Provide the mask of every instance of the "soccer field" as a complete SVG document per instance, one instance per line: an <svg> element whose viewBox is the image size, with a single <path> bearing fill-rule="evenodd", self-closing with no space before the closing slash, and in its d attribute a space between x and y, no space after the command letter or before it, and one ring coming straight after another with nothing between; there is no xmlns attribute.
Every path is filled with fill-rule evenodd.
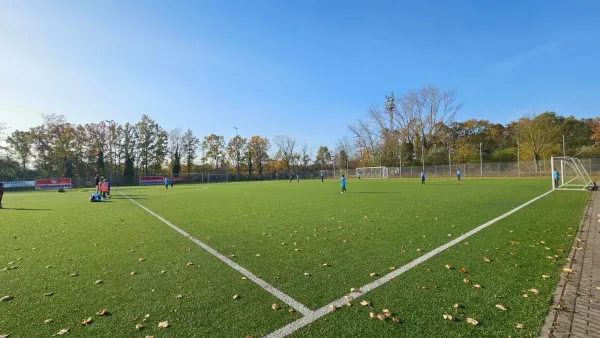
<svg viewBox="0 0 600 338"><path fill-rule="evenodd" d="M68 327L70 337L256 337L289 335L295 337L454 337L537 336L590 193L557 190L540 198L550 189L550 179L488 179L432 180L422 187L419 180L353 180L348 181L348 194L340 194L339 181L262 182L201 185L179 185L167 190L163 187L126 187L114 192L110 202L88 203L89 191L7 193L0 215L0 297L11 296L0 304L0 334L15 337L49 337ZM538 197L541 197L511 214L504 214ZM479 325L468 324L467 318L477 319ZM443 314L452 314L455 320L444 320ZM380 314L381 319L370 319L370 313ZM82 320L91 317L91 323L82 326ZM159 328L159 323L167 321L168 328ZM105 308L105 316L96 313Z"/></svg>

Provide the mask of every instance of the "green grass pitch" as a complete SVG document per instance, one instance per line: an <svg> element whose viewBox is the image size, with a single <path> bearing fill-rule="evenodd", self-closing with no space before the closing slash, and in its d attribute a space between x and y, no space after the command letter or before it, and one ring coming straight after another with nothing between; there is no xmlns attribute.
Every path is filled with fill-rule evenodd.
<svg viewBox="0 0 600 338"><path fill-rule="evenodd" d="M288 312L290 307L117 192L109 202L88 203L89 192L70 191L61 195L55 192L5 193L4 210L0 210L0 297L11 296L12 300L0 302L0 334L12 337L49 337L68 327L70 337L262 337L303 317L299 312ZM120 189L123 193L221 253L313 311L373 281L482 224L550 190L550 180L530 179L495 179L433 180L422 187L419 180L348 180L348 194L340 194L339 181L264 182L199 185L177 185L168 191L163 187L133 187ZM537 335L587 201L589 193L556 191L453 246L378 288L294 332L291 337L476 337ZM387 308L393 315L385 320L370 320L370 312L381 314ZM479 326L468 325L467 318L477 319ZM456 320L446 321L442 315L451 314ZM162 321L168 321L169 328L158 328ZM92 322L84 326L81 321L91 316ZM106 316L95 314L105 308ZM370 306L359 305L365 299Z"/></svg>

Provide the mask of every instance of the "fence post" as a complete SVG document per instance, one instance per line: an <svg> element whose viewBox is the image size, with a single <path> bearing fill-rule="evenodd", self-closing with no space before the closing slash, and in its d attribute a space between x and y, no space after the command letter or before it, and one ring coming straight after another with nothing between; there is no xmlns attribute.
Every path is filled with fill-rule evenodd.
<svg viewBox="0 0 600 338"><path fill-rule="evenodd" d="M500 162L497 162L498 174L499 178L501 175Z"/></svg>

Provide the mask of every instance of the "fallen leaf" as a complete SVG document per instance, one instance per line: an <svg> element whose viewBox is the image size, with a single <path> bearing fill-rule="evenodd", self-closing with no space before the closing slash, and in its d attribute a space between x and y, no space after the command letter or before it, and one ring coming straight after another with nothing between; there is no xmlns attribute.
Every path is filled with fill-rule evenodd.
<svg viewBox="0 0 600 338"><path fill-rule="evenodd" d="M88 318L83 320L81 324L84 326L86 326L90 324L91 324L92 320L91 316L90 318L89 316Z"/></svg>
<svg viewBox="0 0 600 338"><path fill-rule="evenodd" d="M475 326L479 325L479 322L475 319L471 318L467 318L467 323L473 326Z"/></svg>
<svg viewBox="0 0 600 338"><path fill-rule="evenodd" d="M232 298L233 300L237 300L239 297L239 295L237 294L233 295Z"/></svg>
<svg viewBox="0 0 600 338"><path fill-rule="evenodd" d="M395 270L396 268L397 267L391 266L390 265L389 270Z"/></svg>
<svg viewBox="0 0 600 338"><path fill-rule="evenodd" d="M176 299L182 299L183 297L184 296L180 294L176 296Z"/></svg>
<svg viewBox="0 0 600 338"><path fill-rule="evenodd" d="M58 335L63 335L69 332L69 329L68 328L64 328L62 329L57 333L55 334Z"/></svg>
<svg viewBox="0 0 600 338"><path fill-rule="evenodd" d="M379 275L377 273L373 272L369 274L371 277Z"/></svg>
<svg viewBox="0 0 600 338"><path fill-rule="evenodd" d="M547 275L542 275L543 280L544 279L551 278L551 276Z"/></svg>
<svg viewBox="0 0 600 338"><path fill-rule="evenodd" d="M96 313L98 316L104 316L106 314L106 310L104 309L103 309Z"/></svg>
<svg viewBox="0 0 600 338"><path fill-rule="evenodd" d="M244 338L253 338L253 336L252 335L248 335Z"/></svg>
<svg viewBox="0 0 600 338"><path fill-rule="evenodd" d="M51 293L44 293L43 295L44 297L48 297L53 296L53 293L49 292Z"/></svg>
<svg viewBox="0 0 600 338"><path fill-rule="evenodd" d="M364 300L359 303L363 306L369 306L370 304L371 303L365 300Z"/></svg>
<svg viewBox="0 0 600 338"><path fill-rule="evenodd" d="M291 313L297 312L296 311L296 310L292 308L291 307L288 311Z"/></svg>
<svg viewBox="0 0 600 338"><path fill-rule="evenodd" d="M391 317L392 316L392 312L387 309L383 309L385 310L382 310L383 314L387 317Z"/></svg>
<svg viewBox="0 0 600 338"><path fill-rule="evenodd" d="M307 272L305 272L304 275L306 276L310 276L311 274Z"/></svg>
<svg viewBox="0 0 600 338"><path fill-rule="evenodd" d="M472 286L473 288L477 288L480 289L481 287L481 285L477 284L473 284Z"/></svg>
<svg viewBox="0 0 600 338"><path fill-rule="evenodd" d="M463 283L468 285L471 284L470 280L466 279L463 279Z"/></svg>
<svg viewBox="0 0 600 338"><path fill-rule="evenodd" d="M596 286L596 290L599 290L600 292L600 286Z"/></svg>
<svg viewBox="0 0 600 338"><path fill-rule="evenodd" d="M491 262L491 260L489 258L485 257L483 257L483 260L486 262Z"/></svg>
<svg viewBox="0 0 600 338"><path fill-rule="evenodd" d="M259 257L261 257L261 255L262 254L258 253L254 256Z"/></svg>
<svg viewBox="0 0 600 338"><path fill-rule="evenodd" d="M451 270L449 269L453 269L455 268L450 265L447 264L446 263L445 268Z"/></svg>
<svg viewBox="0 0 600 338"><path fill-rule="evenodd" d="M369 315L370 319L375 319L377 317L376 313L372 312L370 312Z"/></svg>
<svg viewBox="0 0 600 338"><path fill-rule="evenodd" d="M537 295L538 293L539 295L539 291L536 289L529 289L528 291L532 293Z"/></svg>
<svg viewBox="0 0 600 338"><path fill-rule="evenodd" d="M523 329L524 327L524 325L519 323L516 323L515 328L519 329Z"/></svg>
<svg viewBox="0 0 600 338"><path fill-rule="evenodd" d="M563 268L563 271L568 273L572 273L574 271L570 268Z"/></svg>
<svg viewBox="0 0 600 338"><path fill-rule="evenodd" d="M419 248L416 249L417 252L421 252L421 249Z"/></svg>
<svg viewBox="0 0 600 338"><path fill-rule="evenodd" d="M377 319L382 320L380 321L384 321L386 318L387 317L383 314L377 314Z"/></svg>
<svg viewBox="0 0 600 338"><path fill-rule="evenodd" d="M503 311L507 311L507 308L504 306L500 304L495 305L496 308Z"/></svg>
<svg viewBox="0 0 600 338"><path fill-rule="evenodd" d="M517 255L516 254L512 252L509 252L508 255L513 256Z"/></svg>
<svg viewBox="0 0 600 338"><path fill-rule="evenodd" d="M93 283L98 285L99 284L103 284L103 280L97 280Z"/></svg>
<svg viewBox="0 0 600 338"><path fill-rule="evenodd" d="M528 296L525 292L524 294L522 294L523 299L524 298L528 298Z"/></svg>
<svg viewBox="0 0 600 338"><path fill-rule="evenodd" d="M139 323L135 325L135 328L138 330L140 330L144 328L144 325L140 323Z"/></svg>
<svg viewBox="0 0 600 338"><path fill-rule="evenodd" d="M44 322L44 324L49 324L53 322L53 319L46 319Z"/></svg>
<svg viewBox="0 0 600 338"><path fill-rule="evenodd" d="M459 271L462 273L467 273L467 272L466 268L462 267L461 267Z"/></svg>
<svg viewBox="0 0 600 338"><path fill-rule="evenodd" d="M454 319L454 317L452 315L448 314L444 314L443 317L446 320L453 321Z"/></svg>
<svg viewBox="0 0 600 338"><path fill-rule="evenodd" d="M138 262L142 262L146 260L144 258L140 258L139 257Z"/></svg>
<svg viewBox="0 0 600 338"><path fill-rule="evenodd" d="M328 267L331 266L327 263L323 263L322 266L324 267Z"/></svg>
<svg viewBox="0 0 600 338"><path fill-rule="evenodd" d="M337 309L335 305L334 306L333 304L329 306L330 311L332 312L336 310Z"/></svg>
<svg viewBox="0 0 600 338"><path fill-rule="evenodd" d="M279 309L279 306L276 304L272 304L272 309L276 311L277 310Z"/></svg>
<svg viewBox="0 0 600 338"><path fill-rule="evenodd" d="M516 241L512 240L511 243L513 245L520 244Z"/></svg>
<svg viewBox="0 0 600 338"><path fill-rule="evenodd" d="M168 322L169 321L162 321L164 322L159 322L158 327L161 328L168 328L170 326Z"/></svg>
<svg viewBox="0 0 600 338"><path fill-rule="evenodd" d="M368 216L364 216L363 219L368 219Z"/></svg>
<svg viewBox="0 0 600 338"><path fill-rule="evenodd" d="M193 262L188 262L187 265L190 266L194 264Z"/></svg>
<svg viewBox="0 0 600 338"><path fill-rule="evenodd" d="M80 276L76 273L71 273L70 276L73 277L77 277Z"/></svg>
<svg viewBox="0 0 600 338"><path fill-rule="evenodd" d="M393 322L398 323L400 322L400 319L397 317L393 317L392 320Z"/></svg>
<svg viewBox="0 0 600 338"><path fill-rule="evenodd" d="M9 295L5 296L4 296L0 298L0 301L3 302L8 302L12 300L13 298L14 300L14 297Z"/></svg>

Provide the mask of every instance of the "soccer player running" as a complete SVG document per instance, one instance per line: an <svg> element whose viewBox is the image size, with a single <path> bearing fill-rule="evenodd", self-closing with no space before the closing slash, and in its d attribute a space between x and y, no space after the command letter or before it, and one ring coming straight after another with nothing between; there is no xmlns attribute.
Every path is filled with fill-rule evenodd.
<svg viewBox="0 0 600 338"><path fill-rule="evenodd" d="M346 192L347 192L346 187L346 180L345 175L342 175L341 182L342 194Z"/></svg>
<svg viewBox="0 0 600 338"><path fill-rule="evenodd" d="M4 208L2 206L2 202L4 190L4 183L2 182L0 182L0 209Z"/></svg>
<svg viewBox="0 0 600 338"><path fill-rule="evenodd" d="M456 175L458 180L460 181L461 179L461 174L460 170L457 170Z"/></svg>
<svg viewBox="0 0 600 338"><path fill-rule="evenodd" d="M297 181L299 184L300 175L298 174L296 174Z"/></svg>
<svg viewBox="0 0 600 338"><path fill-rule="evenodd" d="M423 186L425 183L425 174L423 170L421 173L421 182Z"/></svg>
<svg viewBox="0 0 600 338"><path fill-rule="evenodd" d="M558 171L556 169L553 174L555 188L558 188L559 181L560 175Z"/></svg>
<svg viewBox="0 0 600 338"><path fill-rule="evenodd" d="M324 182L324 175L322 171L320 173L320 177L323 184Z"/></svg>
<svg viewBox="0 0 600 338"><path fill-rule="evenodd" d="M168 189L169 187L169 180L166 176L164 180L165 188Z"/></svg>

